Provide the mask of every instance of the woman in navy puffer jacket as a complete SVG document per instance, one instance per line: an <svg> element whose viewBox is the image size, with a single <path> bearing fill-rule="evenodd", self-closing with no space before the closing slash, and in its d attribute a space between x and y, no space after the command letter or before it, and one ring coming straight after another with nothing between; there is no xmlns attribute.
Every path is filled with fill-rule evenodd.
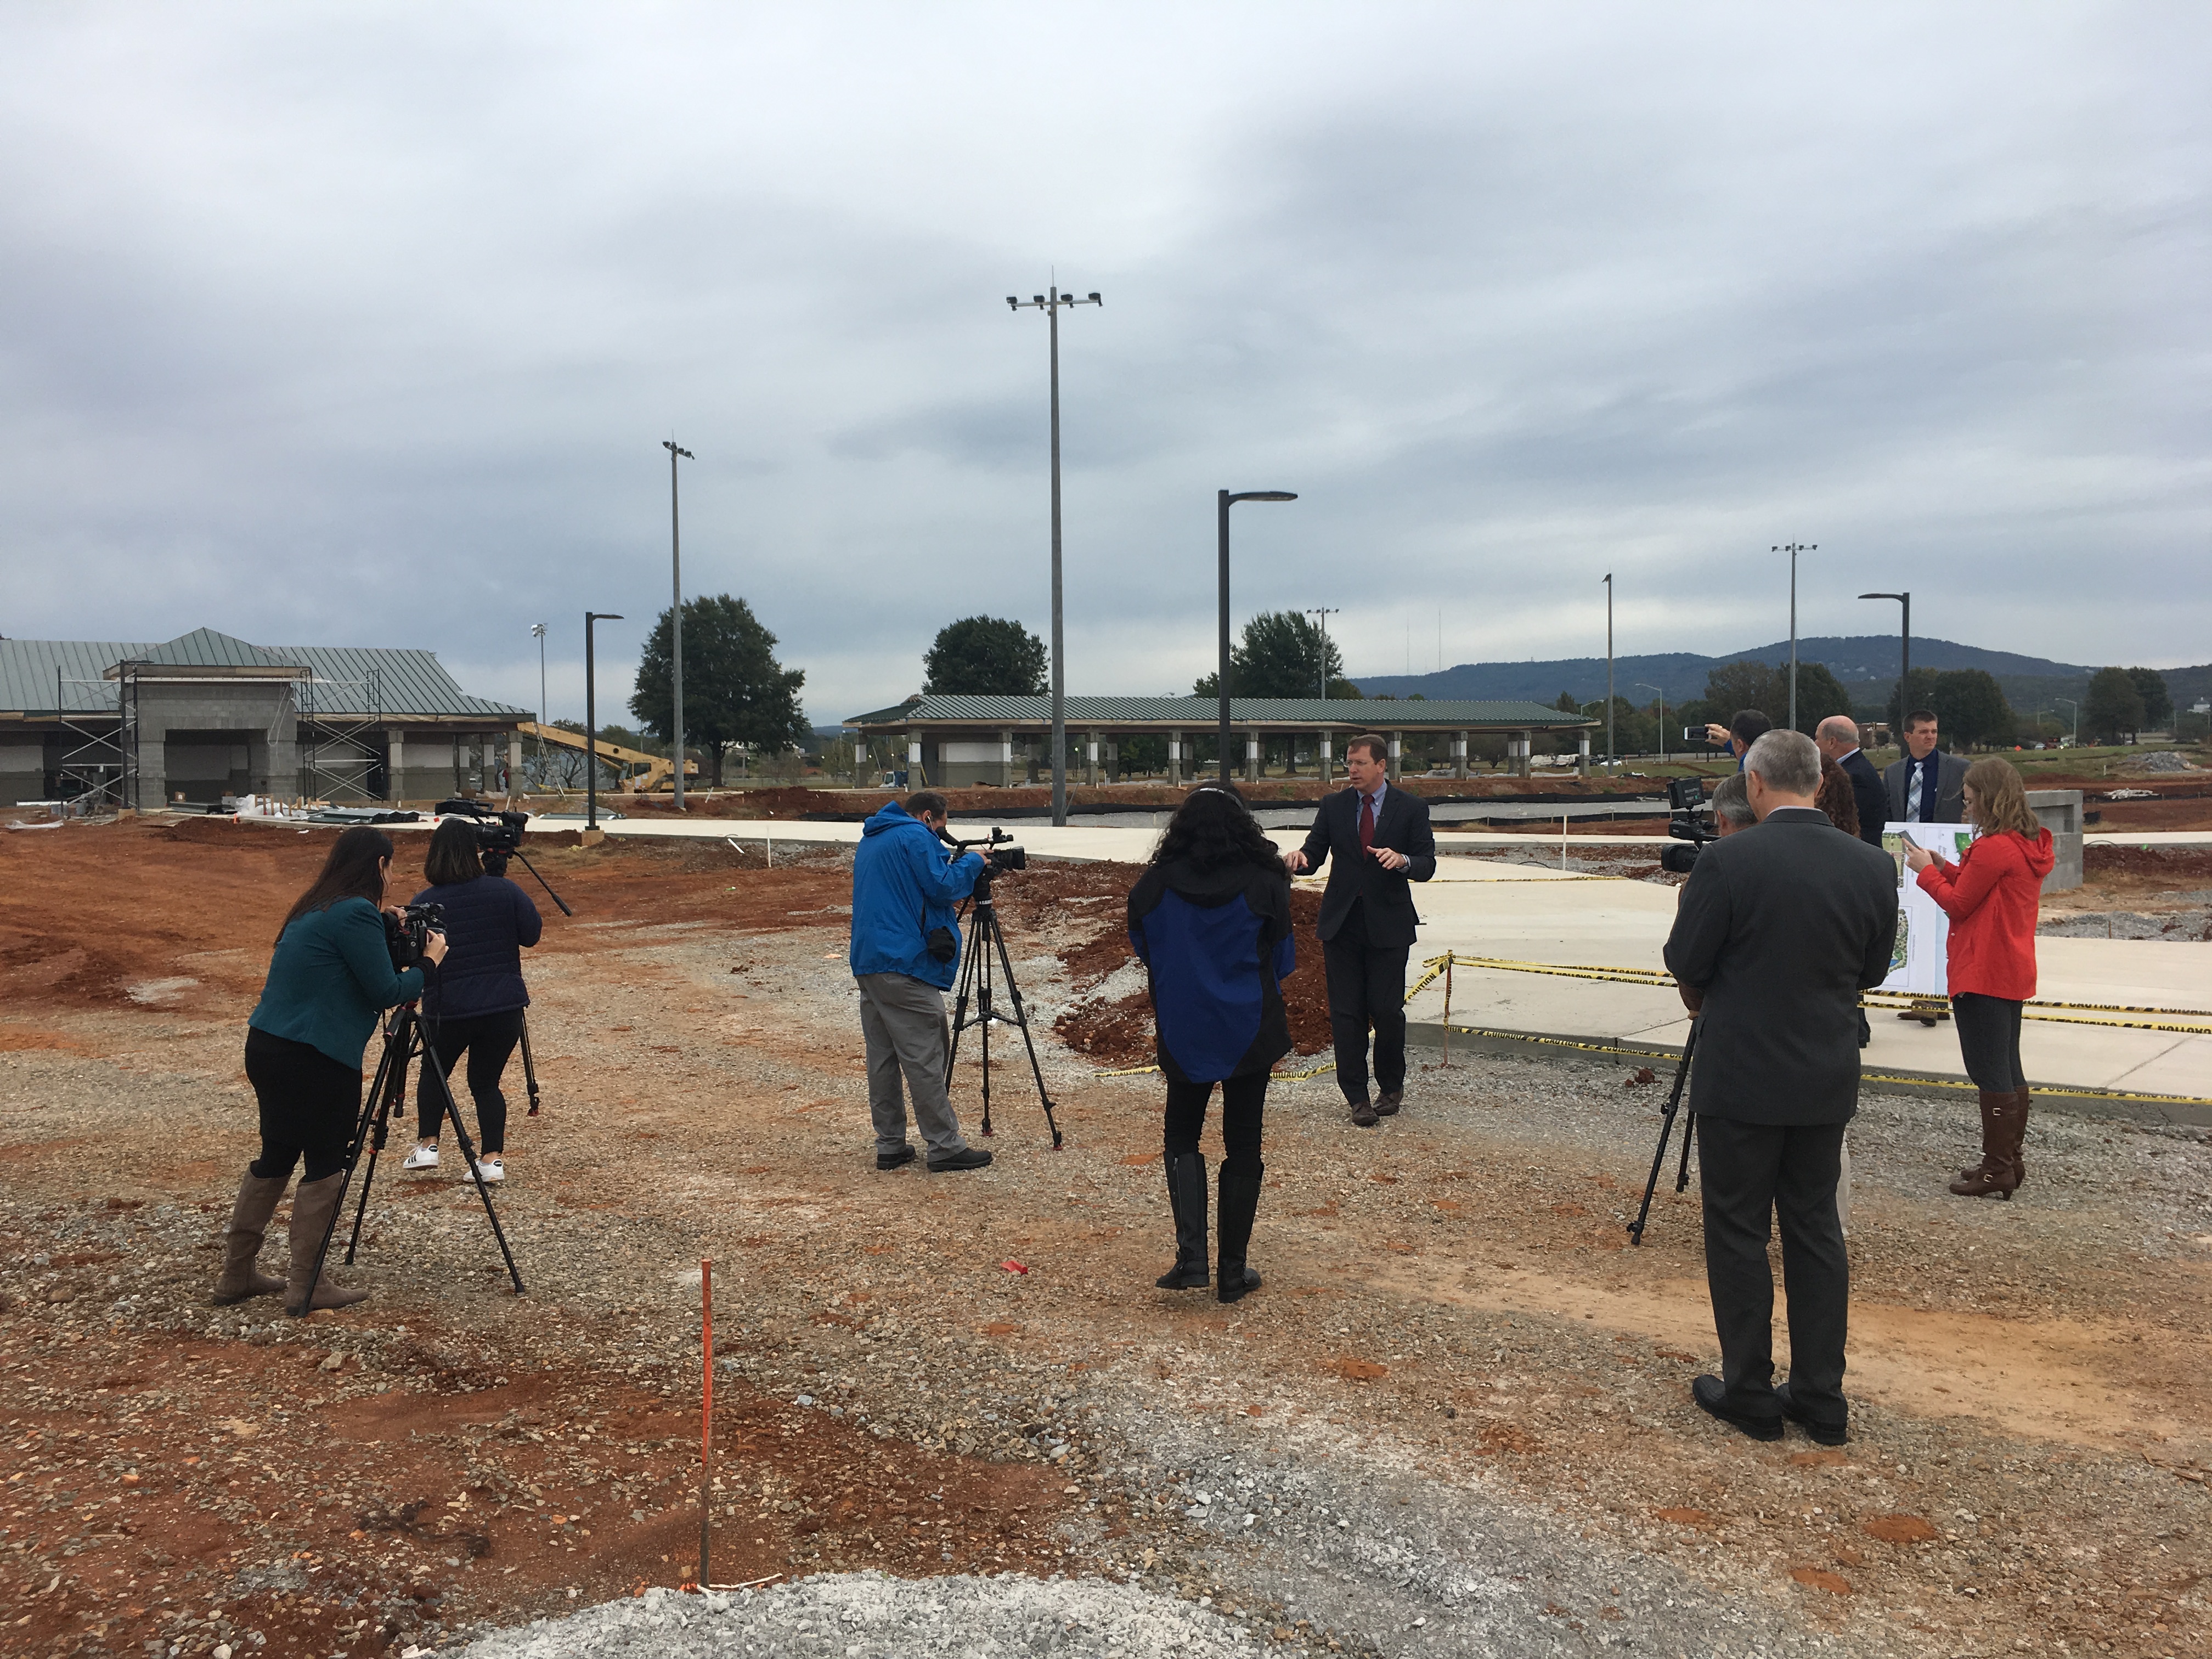
<svg viewBox="0 0 2212 1659"><path fill-rule="evenodd" d="M529 998L521 971L520 951L539 942L543 920L531 897L514 881L484 871L474 829L465 820L447 819L434 832L424 870L430 884L411 902L441 905L449 950L441 973L422 995L426 1031L441 1072L448 1076L465 1053L467 1085L478 1112L480 1169L485 1182L503 1181L507 1103L499 1085L504 1068L520 1037ZM442 1103L425 1076L417 1083L418 1143L401 1165L409 1170L436 1168Z"/></svg>

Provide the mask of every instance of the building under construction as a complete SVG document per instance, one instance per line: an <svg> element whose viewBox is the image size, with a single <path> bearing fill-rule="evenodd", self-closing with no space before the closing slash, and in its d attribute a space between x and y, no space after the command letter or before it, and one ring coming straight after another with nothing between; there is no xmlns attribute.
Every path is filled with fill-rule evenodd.
<svg viewBox="0 0 2212 1659"><path fill-rule="evenodd" d="M0 640L0 804L64 799L139 810L216 804L223 796L261 795L349 803L433 799L463 792L501 793L522 773L521 732L534 728L533 712L465 694L428 649L258 646L204 628L165 643Z"/></svg>

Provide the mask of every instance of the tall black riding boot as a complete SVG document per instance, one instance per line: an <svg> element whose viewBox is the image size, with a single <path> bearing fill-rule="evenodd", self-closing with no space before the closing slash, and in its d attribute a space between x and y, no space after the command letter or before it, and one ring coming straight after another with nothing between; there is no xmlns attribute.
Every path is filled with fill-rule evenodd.
<svg viewBox="0 0 2212 1659"><path fill-rule="evenodd" d="M1232 1174L1225 1166L1219 1176L1217 1295L1221 1303L1234 1303L1261 1284L1261 1275L1245 1264L1265 1168L1256 1166L1251 1175Z"/></svg>
<svg viewBox="0 0 2212 1659"><path fill-rule="evenodd" d="M1177 1254L1175 1265L1155 1282L1158 1288L1202 1288L1209 1283L1206 1237L1208 1199L1206 1163L1203 1154L1192 1151L1166 1159L1166 1178L1176 1231Z"/></svg>

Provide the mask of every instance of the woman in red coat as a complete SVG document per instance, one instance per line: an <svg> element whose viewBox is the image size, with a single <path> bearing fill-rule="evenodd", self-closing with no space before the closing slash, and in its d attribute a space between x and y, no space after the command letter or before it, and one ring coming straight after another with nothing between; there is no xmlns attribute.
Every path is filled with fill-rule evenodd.
<svg viewBox="0 0 2212 1659"><path fill-rule="evenodd" d="M1923 848L1908 842L1905 855L1923 890L1949 915L1948 982L1965 1067L1980 1092L1984 1158L1949 1184L1955 1195L2009 1197L2024 1178L2023 1140L2031 1101L2019 1053L2022 1005L2036 993L2035 937L2042 881L2054 866L2053 840L2027 805L2021 775L2009 763L1990 756L1970 766L1964 784L1964 812L1976 836L1956 865L1946 865Z"/></svg>

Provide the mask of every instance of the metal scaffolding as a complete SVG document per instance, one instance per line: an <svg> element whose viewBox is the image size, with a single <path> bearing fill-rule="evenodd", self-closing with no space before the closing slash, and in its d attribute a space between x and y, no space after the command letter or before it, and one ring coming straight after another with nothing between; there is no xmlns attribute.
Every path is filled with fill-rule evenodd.
<svg viewBox="0 0 2212 1659"><path fill-rule="evenodd" d="M56 706L61 727L59 759L56 769L56 793L76 802L84 811L136 807L138 784L137 696L135 678L126 675L111 680L69 678L58 667Z"/></svg>
<svg viewBox="0 0 2212 1659"><path fill-rule="evenodd" d="M310 676L293 683L301 794L331 802L349 797L362 801L383 799L384 791L372 787L376 772L387 765L387 757L378 732L383 723L382 670L372 668L363 681L337 681ZM358 693L349 707L334 706L341 691L349 688Z"/></svg>

